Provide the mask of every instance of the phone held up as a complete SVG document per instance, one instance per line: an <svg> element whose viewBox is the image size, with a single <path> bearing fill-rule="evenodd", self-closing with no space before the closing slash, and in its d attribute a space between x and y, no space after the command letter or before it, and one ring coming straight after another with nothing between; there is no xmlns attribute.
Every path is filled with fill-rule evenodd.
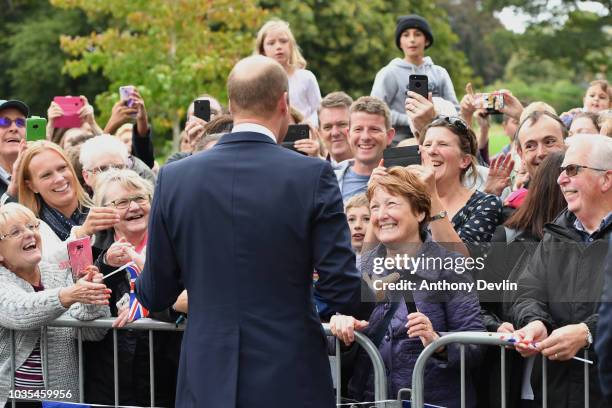
<svg viewBox="0 0 612 408"><path fill-rule="evenodd" d="M199 100L194 100L194 116L198 117L198 118L208 122L210 121L211 115L210 100L206 99Z"/></svg>
<svg viewBox="0 0 612 408"><path fill-rule="evenodd" d="M489 93L478 93L474 95L474 106L478 109L485 109L487 114L502 114L501 110L504 106L504 91L496 91Z"/></svg>
<svg viewBox="0 0 612 408"><path fill-rule="evenodd" d="M288 129L284 139L283 138L282 146L289 149L296 151L295 146L295 141L303 139L308 139L310 130L308 124L294 124L288 126ZM302 152L298 152L298 153L306 154Z"/></svg>
<svg viewBox="0 0 612 408"><path fill-rule="evenodd" d="M54 120L54 128L76 128L81 127L82 123L79 114L80 109L84 107L84 101L81 97L69 96L57 96L52 100L61 107L64 115Z"/></svg>
<svg viewBox="0 0 612 408"><path fill-rule="evenodd" d="M47 120L44 118L36 116L31 117L26 119L26 140L29 141L43 140L46 139L46 130Z"/></svg>
<svg viewBox="0 0 612 408"><path fill-rule="evenodd" d="M388 148L383 151L384 166L388 168L395 166L399 166L404 167L416 164L421 165L421 157L419 153L419 148L416 144L411 146L398 147L392 148Z"/></svg>
<svg viewBox="0 0 612 408"><path fill-rule="evenodd" d="M88 266L93 265L93 257L90 237L88 236L69 242L67 245L70 267L71 267L73 279L75 282L85 274L85 270Z"/></svg>
<svg viewBox="0 0 612 408"><path fill-rule="evenodd" d="M413 74L409 76L408 90L416 93L422 96L427 99L428 97L428 79L427 75L421 75Z"/></svg>

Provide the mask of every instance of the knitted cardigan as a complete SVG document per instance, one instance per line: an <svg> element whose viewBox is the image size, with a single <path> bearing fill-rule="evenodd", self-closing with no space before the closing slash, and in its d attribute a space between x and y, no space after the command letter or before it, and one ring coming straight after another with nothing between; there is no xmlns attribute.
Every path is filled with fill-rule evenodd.
<svg viewBox="0 0 612 408"><path fill-rule="evenodd" d="M0 266L0 408L6 403L11 385L10 330L15 330L15 368L20 367L30 355L39 339L41 340L41 353L45 353L45 346L41 332L43 326L67 312L69 316L81 320L93 320L97 318L111 316L107 306L84 305L76 302L68 310L62 306L59 299L59 292L62 287L67 287L73 284L71 273L65 269L60 269L57 264L41 262L39 266L41 274L41 282L46 290L36 293L31 285L4 267ZM46 352L47 365L45 367L45 354L41 355L43 363L43 372L48 374L44 379L46 390L70 391L72 401L78 401L79 396L78 379L78 359L76 341L76 328L49 327L47 331ZM107 329L83 329L83 339L88 340L101 340Z"/></svg>

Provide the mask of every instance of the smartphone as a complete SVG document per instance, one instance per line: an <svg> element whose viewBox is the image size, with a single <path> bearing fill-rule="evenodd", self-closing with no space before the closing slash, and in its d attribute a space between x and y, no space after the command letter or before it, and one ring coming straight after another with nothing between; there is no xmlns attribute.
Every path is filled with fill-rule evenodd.
<svg viewBox="0 0 612 408"><path fill-rule="evenodd" d="M75 282L85 274L85 268L93 264L93 257L90 237L88 236L69 242L67 245L70 267L71 267L73 279Z"/></svg>
<svg viewBox="0 0 612 408"><path fill-rule="evenodd" d="M288 129L282 144L283 147L288 148L292 150L297 151L294 146L295 141L303 139L308 139L310 130L309 126L306 124L295 124L293 125L289 125ZM303 152L297 152L303 154Z"/></svg>
<svg viewBox="0 0 612 408"><path fill-rule="evenodd" d="M504 106L504 92L492 92L490 93L478 93L474 95L474 106L478 109L485 109L488 114L502 114L501 110Z"/></svg>
<svg viewBox="0 0 612 408"><path fill-rule="evenodd" d="M413 74L409 76L408 91L411 91L417 93L427 99L428 97L428 79L427 75L421 75Z"/></svg>
<svg viewBox="0 0 612 408"><path fill-rule="evenodd" d="M384 167L389 168L395 166L399 166L404 167L415 164L421 164L421 157L419 151L419 146L414 145L412 146L408 146L392 148L388 148L383 151Z"/></svg>
<svg viewBox="0 0 612 408"><path fill-rule="evenodd" d="M82 122L78 114L79 110L84 106L84 101L80 97L66 96L56 96L53 100L62 108L64 115L54 120L54 128L77 128L81 126Z"/></svg>
<svg viewBox="0 0 612 408"><path fill-rule="evenodd" d="M26 119L26 141L45 140L46 138L46 130L47 120L44 118L36 116L31 117Z"/></svg>
<svg viewBox="0 0 612 408"><path fill-rule="evenodd" d="M194 116L195 116L209 123L211 115L210 104L210 100L206 100L202 99L203 100L194 100Z"/></svg>
<svg viewBox="0 0 612 408"><path fill-rule="evenodd" d="M135 87L131 85L127 85L129 86L122 86L119 88L120 100L125 102L125 103L127 107L131 107L133 103L133 98L132 100L131 96L135 89Z"/></svg>

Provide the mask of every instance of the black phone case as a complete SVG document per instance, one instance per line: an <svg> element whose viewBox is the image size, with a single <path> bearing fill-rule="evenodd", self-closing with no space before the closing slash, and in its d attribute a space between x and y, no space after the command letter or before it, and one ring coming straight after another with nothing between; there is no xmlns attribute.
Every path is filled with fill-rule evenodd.
<svg viewBox="0 0 612 408"><path fill-rule="evenodd" d="M404 146L406 147L389 148L384 150L383 155L384 162L384 166L388 168L395 166L400 166L404 167L415 164L421 164L421 157L419 153L418 146Z"/></svg>
<svg viewBox="0 0 612 408"><path fill-rule="evenodd" d="M408 90L417 93L425 98L428 98L428 77L425 75L418 75L414 74L409 76Z"/></svg>
<svg viewBox="0 0 612 408"><path fill-rule="evenodd" d="M210 121L211 112L210 109L210 101L208 100L196 100L194 103L194 115L199 118L206 121L206 122Z"/></svg>

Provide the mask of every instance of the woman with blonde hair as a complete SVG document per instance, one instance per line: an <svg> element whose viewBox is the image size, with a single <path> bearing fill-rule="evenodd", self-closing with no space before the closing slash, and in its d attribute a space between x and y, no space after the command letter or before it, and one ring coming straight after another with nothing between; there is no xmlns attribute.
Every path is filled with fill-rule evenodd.
<svg viewBox="0 0 612 408"><path fill-rule="evenodd" d="M287 72L289 79L289 98L291 105L298 109L310 123L316 126L318 124L317 111L321 99L321 95L317 80L313 73L306 69L306 61L302 55L287 22L277 19L273 19L264 24L258 32L256 43L255 53L272 58L279 62Z"/></svg>
<svg viewBox="0 0 612 408"><path fill-rule="evenodd" d="M64 151L54 143L47 141L37 141L29 144L27 149L21 155L17 176L19 202L28 208L39 218L49 225L58 238L63 241L72 236L78 238L109 228L119 221L119 217L114 209L108 208L93 207L91 201L83 189L71 164Z"/></svg>

